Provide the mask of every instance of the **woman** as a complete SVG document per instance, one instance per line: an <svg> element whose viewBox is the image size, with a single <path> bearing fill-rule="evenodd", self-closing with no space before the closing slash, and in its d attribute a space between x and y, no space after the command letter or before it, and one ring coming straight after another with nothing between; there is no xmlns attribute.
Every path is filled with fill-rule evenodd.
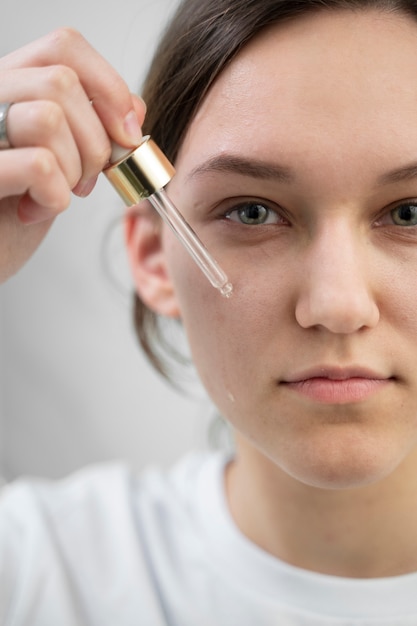
<svg viewBox="0 0 417 626"><path fill-rule="evenodd" d="M160 46L143 94L149 110L144 126L175 163L177 172L167 191L226 271L235 288L228 301L217 294L153 211L145 207L126 217L126 240L138 296L135 309L139 338L155 364L164 371L152 339L156 314L183 322L197 369L215 404L234 429L236 452L232 457L195 454L185 458L168 476L156 470L135 478L123 466L88 470L59 485L25 483L11 487L2 500L0 609L4 623L19 624L212 624L371 625L417 623L416 479L417 475L417 336L415 328L416 293L413 268L417 260L417 132L414 125L417 97L417 6L412 2L226 0L207 3L185 0ZM107 136L129 147L121 121L132 106L142 123L143 109L78 36L64 31L11 57L9 68L59 64L80 89L97 126L100 146L92 157L80 139L84 134L62 97L58 103L66 122L56 143L40 138L36 141L55 155L59 203L47 176L34 191L28 182L12 192L30 191L10 211L24 252L13 267L31 252L20 222L49 216L66 204L70 188L85 194L110 153ZM12 146L20 100L11 90L0 99L17 102L9 111L8 134ZM75 144L69 164L57 149L73 140ZM106 101L112 81L118 86L116 100ZM12 160L16 147L0 154L5 163ZM39 169L26 181L39 180Z"/></svg>

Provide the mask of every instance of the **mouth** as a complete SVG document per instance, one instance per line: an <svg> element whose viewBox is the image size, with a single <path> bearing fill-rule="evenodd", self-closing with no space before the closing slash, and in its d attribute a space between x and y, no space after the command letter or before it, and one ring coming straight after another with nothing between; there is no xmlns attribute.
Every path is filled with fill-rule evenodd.
<svg viewBox="0 0 417 626"><path fill-rule="evenodd" d="M291 375L280 383L288 390L315 402L326 404L346 404L360 402L386 388L395 379L364 367L351 367L345 368L322 366Z"/></svg>

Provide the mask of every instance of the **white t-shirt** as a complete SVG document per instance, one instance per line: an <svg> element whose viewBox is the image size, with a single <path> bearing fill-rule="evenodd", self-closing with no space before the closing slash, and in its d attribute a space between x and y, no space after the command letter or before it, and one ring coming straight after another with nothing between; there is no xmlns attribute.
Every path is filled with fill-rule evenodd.
<svg viewBox="0 0 417 626"><path fill-rule="evenodd" d="M0 502L0 624L10 626L369 626L417 625L417 574L374 580L359 580L321 575L293 567L272 557L254 545L239 532L229 514L224 492L223 477L227 457L217 453L192 453L167 472L152 469L138 476L123 465L108 465L88 468L61 482L22 481L4 489Z"/></svg>

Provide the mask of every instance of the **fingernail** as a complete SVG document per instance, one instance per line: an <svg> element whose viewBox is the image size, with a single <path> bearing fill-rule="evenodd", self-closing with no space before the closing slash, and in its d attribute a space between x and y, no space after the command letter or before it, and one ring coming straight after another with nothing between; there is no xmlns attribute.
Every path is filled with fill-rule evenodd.
<svg viewBox="0 0 417 626"><path fill-rule="evenodd" d="M89 195L94 188L96 184L97 180L97 176L95 176L90 179L86 180L88 181L79 182L73 190L73 193L80 197L85 197Z"/></svg>
<svg viewBox="0 0 417 626"><path fill-rule="evenodd" d="M146 114L147 109L147 105L143 98L139 95L135 96L139 99L144 109L144 110Z"/></svg>
<svg viewBox="0 0 417 626"><path fill-rule="evenodd" d="M124 127L125 131L128 135L130 140L135 144L139 144L142 138L142 133L135 111L131 110L126 116L124 120Z"/></svg>

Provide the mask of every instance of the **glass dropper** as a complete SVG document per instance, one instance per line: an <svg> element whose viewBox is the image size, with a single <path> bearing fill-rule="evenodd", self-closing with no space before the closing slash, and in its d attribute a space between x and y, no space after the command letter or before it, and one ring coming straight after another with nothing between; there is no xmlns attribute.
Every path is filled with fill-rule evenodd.
<svg viewBox="0 0 417 626"><path fill-rule="evenodd" d="M203 272L212 285L225 297L231 297L233 288L225 273L169 198L164 189L175 173L175 169L155 143L149 136L145 136L138 148L126 154L126 150L118 146L114 146L111 159L111 165L103 171L127 206L133 206L147 198L161 217L169 226Z"/></svg>

